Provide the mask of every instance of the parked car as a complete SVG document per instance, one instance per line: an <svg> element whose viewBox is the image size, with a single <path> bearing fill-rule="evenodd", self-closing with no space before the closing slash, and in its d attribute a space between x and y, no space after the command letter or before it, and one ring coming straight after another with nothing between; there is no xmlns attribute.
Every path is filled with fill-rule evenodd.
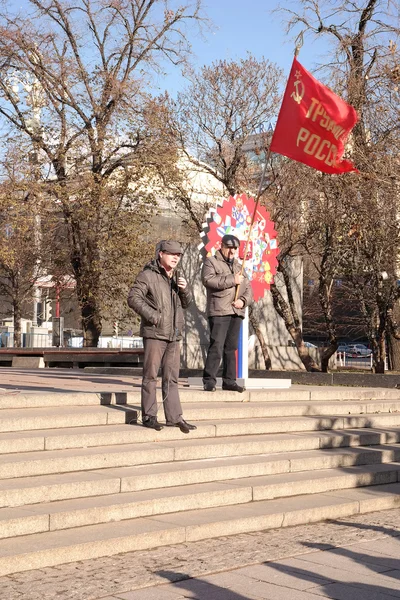
<svg viewBox="0 0 400 600"><path fill-rule="evenodd" d="M358 356L367 357L371 356L372 352L370 348L369 348L364 344L358 343L356 344L349 344L346 352L353 355Z"/></svg>
<svg viewBox="0 0 400 600"><path fill-rule="evenodd" d="M306 342L308 341L304 342L304 345L309 348L316 348L318 347L310 342Z"/></svg>
<svg viewBox="0 0 400 600"><path fill-rule="evenodd" d="M348 351L349 346L346 344L340 344L337 349L337 353L348 353L349 349Z"/></svg>

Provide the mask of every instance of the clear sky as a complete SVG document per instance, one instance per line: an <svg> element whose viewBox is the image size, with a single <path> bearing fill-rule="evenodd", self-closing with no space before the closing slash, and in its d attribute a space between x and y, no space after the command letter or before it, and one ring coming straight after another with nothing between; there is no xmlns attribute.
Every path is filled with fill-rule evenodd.
<svg viewBox="0 0 400 600"><path fill-rule="evenodd" d="M278 64L284 71L285 78L289 74L294 52L294 34L286 35L284 26L282 14L270 14L279 3L284 5L289 3L283 0L218 0L204 0L206 13L213 23L210 31L204 31L203 37L198 35L190 37L195 55L194 64L199 67L210 64L219 59L228 59L236 60L246 56L246 52L250 52L257 58L264 57ZM305 68L311 71L323 57L325 45L306 37L298 58ZM168 78L159 78L158 83L161 92L166 86L169 92L173 95L185 85L185 81L179 74L179 69L167 68ZM291 3L292 9L296 5L295 1Z"/></svg>

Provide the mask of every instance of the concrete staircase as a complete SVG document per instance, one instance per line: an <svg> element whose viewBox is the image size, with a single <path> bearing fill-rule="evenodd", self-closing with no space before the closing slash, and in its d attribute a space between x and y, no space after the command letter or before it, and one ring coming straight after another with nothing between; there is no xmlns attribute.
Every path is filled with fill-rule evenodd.
<svg viewBox="0 0 400 600"><path fill-rule="evenodd" d="M400 394L398 390L341 388L294 389L252 391L241 394L219 391L213 393L184 389L181 394L186 419L197 424L198 429L185 436L176 428L165 428L159 433L136 425L140 403L139 391L128 394L94 394L52 393L0 396L0 575L135 550L271 528L288 526L394 507L400 505Z"/></svg>

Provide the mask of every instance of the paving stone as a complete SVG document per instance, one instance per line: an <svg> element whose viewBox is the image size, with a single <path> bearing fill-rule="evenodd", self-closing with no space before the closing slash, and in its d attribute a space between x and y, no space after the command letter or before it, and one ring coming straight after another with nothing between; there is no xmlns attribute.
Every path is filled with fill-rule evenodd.
<svg viewBox="0 0 400 600"><path fill-rule="evenodd" d="M186 590L190 592L194 592L194 597L199 599L228 600L245 600L249 599L259 600L263 599L268 600L288 600L289 593L291 600L316 600L316 596L311 593L272 584L268 582L253 580L240 575L240 572L230 572L198 579L192 579L175 584L176 590Z"/></svg>
<svg viewBox="0 0 400 600"><path fill-rule="evenodd" d="M283 586L283 587L301 590L307 590L321 584L326 584L326 578L318 573L310 573L306 574L302 577L299 577L295 570L280 564L278 569L275 565L268 564L254 565L240 569L240 574L251 579L255 579ZM336 581L332 578L332 582Z"/></svg>
<svg viewBox="0 0 400 600"><path fill-rule="evenodd" d="M191 596L184 596L176 589L172 586L168 585L166 586L159 586L146 589L141 589L136 591L124 593L118 593L117 598L120 600L182 600Z"/></svg>
<svg viewBox="0 0 400 600"><path fill-rule="evenodd" d="M375 585L371 586L367 585L360 587L334 583L326 586L326 588L318 590L318 596L338 600L393 600L393 595L391 595L390 590Z"/></svg>
<svg viewBox="0 0 400 600"><path fill-rule="evenodd" d="M363 554L362 557L357 557L357 552L347 549L340 549L332 550L328 552L324 551L315 552L308 555L302 560L307 563L312 563L317 568L315 565L325 565L343 571L347 571L353 574L363 575L368 576L371 572L376 573L382 573L388 570L388 566L384 564L385 560L376 559L367 553Z"/></svg>
<svg viewBox="0 0 400 600"><path fill-rule="evenodd" d="M271 569L276 572L277 576L286 577L289 573L293 578L294 582L297 580L300 590L303 582L308 582L307 590L314 592L314 588L318 588L322 585L326 586L332 583L341 583L352 586L359 586L368 585L372 587L375 585L391 590L392 595L398 599L400 596L399 581L393 577L393 571L388 571L377 573L367 563L365 568L362 572L355 570L351 571L344 568L331 566L328 564L317 564L307 560L308 555L275 562L270 564ZM326 552L328 560L332 552ZM319 583L311 580L319 578Z"/></svg>
<svg viewBox="0 0 400 600"><path fill-rule="evenodd" d="M400 561L400 540L395 538L391 539L383 541L377 541L374 545L372 549L374 553L378 554L388 555L392 558L397 559L395 560ZM372 548L369 548L370 553ZM397 566L400 566L399 561Z"/></svg>

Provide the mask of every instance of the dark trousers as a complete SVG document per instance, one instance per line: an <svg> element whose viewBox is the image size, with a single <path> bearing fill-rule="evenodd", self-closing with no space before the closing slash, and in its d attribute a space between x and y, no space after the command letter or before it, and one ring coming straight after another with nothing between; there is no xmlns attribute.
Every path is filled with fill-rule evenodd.
<svg viewBox="0 0 400 600"><path fill-rule="evenodd" d="M180 363L180 342L172 341L166 341L144 338L144 354L142 388L141 394L142 420L152 416L157 416L157 400L156 393L158 372L161 365L162 389L162 396L165 418L169 422L176 423L180 421L182 417L182 411L178 389L178 382Z"/></svg>
<svg viewBox="0 0 400 600"><path fill-rule="evenodd" d="M223 383L230 385L236 382L236 351L238 347L240 329L243 319L236 315L221 316L209 317L210 335L210 341L205 366L203 373L203 383L215 384L218 370L222 359L223 363L223 368L222 375Z"/></svg>

